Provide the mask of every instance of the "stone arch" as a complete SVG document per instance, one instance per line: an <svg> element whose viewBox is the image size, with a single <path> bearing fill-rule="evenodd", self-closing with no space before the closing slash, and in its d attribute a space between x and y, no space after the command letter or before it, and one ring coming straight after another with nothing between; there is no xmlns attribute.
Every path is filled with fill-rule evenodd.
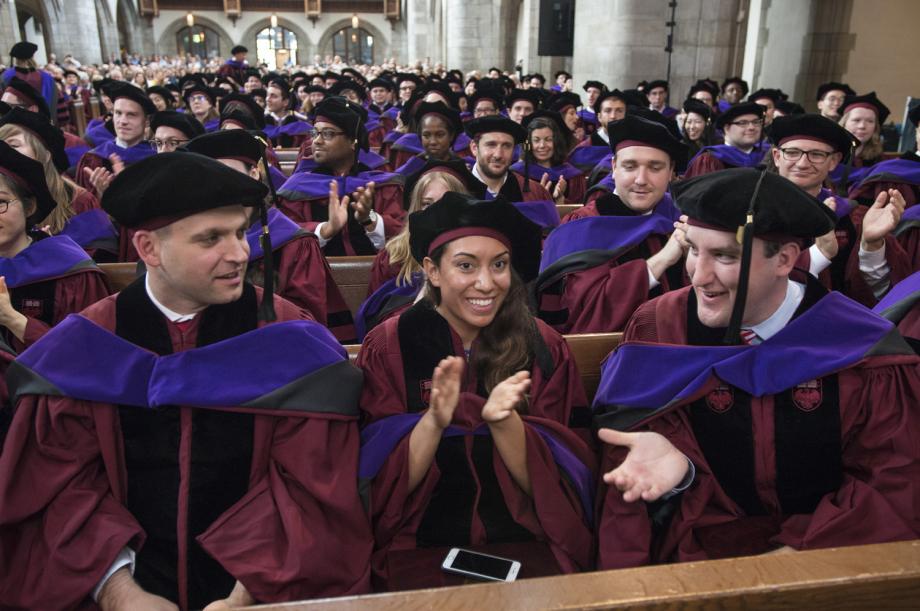
<svg viewBox="0 0 920 611"><path fill-rule="evenodd" d="M359 27L365 30L373 36L375 41L374 62L378 62L382 61L383 57L388 56L390 51L390 39L379 29L367 20L361 20ZM331 50L332 39L336 33L342 29L351 27L351 18L349 17L335 22L327 28L320 38L316 46L316 54L325 55L327 47Z"/></svg>
<svg viewBox="0 0 920 611"><path fill-rule="evenodd" d="M277 14L278 26L293 32L297 39L298 47L298 63L305 65L311 63L315 47L314 42L302 27L295 22ZM256 65L256 42L258 33L265 29L270 27L270 17L259 20L250 26L243 34L239 42L250 50L247 59L252 66Z"/></svg>
<svg viewBox="0 0 920 611"><path fill-rule="evenodd" d="M187 27L186 19L184 16L170 23L163 31L157 43L157 53L172 56L177 54L176 41L176 35L180 29ZM234 41L218 23L206 17L195 14L195 24L205 26L215 31L219 35L220 43L220 51L222 56L229 56L230 49L235 45Z"/></svg>
<svg viewBox="0 0 920 611"><path fill-rule="evenodd" d="M39 45L42 53L36 54L44 56L47 49L53 48L54 38L51 28L51 23L43 0L15 0L16 9L19 21L16 26L21 36L25 35L22 39L28 40ZM25 31L26 25L31 18L41 29L41 41L36 40L35 31ZM8 55L3 61L9 61ZM8 50L4 49L4 53Z"/></svg>
<svg viewBox="0 0 920 611"><path fill-rule="evenodd" d="M116 10L115 8L119 47L126 50L129 53L134 52L138 52L141 46L137 35L140 27L139 18L135 9L135 3L130 0L117 0Z"/></svg>

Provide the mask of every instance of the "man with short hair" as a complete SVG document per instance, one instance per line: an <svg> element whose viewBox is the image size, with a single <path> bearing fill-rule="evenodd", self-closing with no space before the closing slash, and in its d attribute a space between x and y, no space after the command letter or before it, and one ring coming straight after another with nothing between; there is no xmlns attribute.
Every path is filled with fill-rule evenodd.
<svg viewBox="0 0 920 611"><path fill-rule="evenodd" d="M486 188L486 200L501 196L511 203L530 201L552 201L551 195L538 181L510 171L516 145L522 143L527 134L521 126L507 118L498 116L486 116L471 120L465 126L466 133L470 138L470 150L476 161L472 168L472 173Z"/></svg>
<svg viewBox="0 0 920 611"><path fill-rule="evenodd" d="M199 609L219 600L222 608L367 592L372 538L356 488L359 438L357 422L361 377L332 336L293 305L246 282L248 209L261 205L267 190L262 184L211 159L191 153L176 152L153 156L125 169L106 192L102 207L124 226L136 229L133 239L147 272L124 290L67 319L13 363L19 375L12 389L16 410L0 461L0 546L18 559L0 573L0 600L18 608L73 608L98 605L103 609ZM272 357L287 350L304 356L282 368Z"/></svg>
<svg viewBox="0 0 920 611"><path fill-rule="evenodd" d="M274 146L284 148L298 148L306 137L305 132L307 128L306 117L297 112L291 110L291 93L287 82L281 78L273 78L267 83L266 92L265 123L275 129L266 130L271 139ZM303 133L286 133L291 131L298 132L303 131ZM299 126L303 129L295 129Z"/></svg>
<svg viewBox="0 0 920 611"><path fill-rule="evenodd" d="M295 221L316 234L326 256L371 255L383 247L386 239L400 232L405 218L402 202L402 176L371 171L357 159L360 150L368 150L365 110L340 97L329 97L317 106L313 134L313 159L317 165L311 172L295 172L278 191L281 201L278 207Z"/></svg>
<svg viewBox="0 0 920 611"><path fill-rule="evenodd" d="M765 107L752 101L732 106L717 117L715 123L716 128L723 130L725 144L703 147L690 162L684 175L685 179L729 168L742 167L755 167L762 163L769 147L763 144L763 119L765 112Z"/></svg>
<svg viewBox="0 0 920 611"><path fill-rule="evenodd" d="M413 74L404 73L397 75L398 97L400 107L405 104L412 96L413 92L422 85L421 79L417 76Z"/></svg>
<svg viewBox="0 0 920 611"><path fill-rule="evenodd" d="M156 112L151 119L150 128L153 133L153 138L150 143L155 149L157 154L172 152L189 141L205 133L204 128L199 121L187 113L181 113L171 110Z"/></svg>
<svg viewBox="0 0 920 611"><path fill-rule="evenodd" d="M473 95L469 97L468 106L474 118L499 115L503 109L504 93L501 89L492 87L483 86L482 88L478 87Z"/></svg>
<svg viewBox="0 0 920 611"><path fill-rule="evenodd" d="M816 102L819 113L823 116L835 121L839 121L841 119L839 110L847 96L855 96L856 93L848 84L835 82L828 82L820 85L817 90Z"/></svg>
<svg viewBox="0 0 920 611"><path fill-rule="evenodd" d="M380 116L394 105L391 100L394 88L393 84L390 80L382 78L378 78L371 81L369 85L371 102L368 109Z"/></svg>
<svg viewBox="0 0 920 611"><path fill-rule="evenodd" d="M654 80L649 82L644 91L649 99L649 109L660 113L667 118L673 118L679 113L678 109L668 106L669 88L669 83L665 80Z"/></svg>
<svg viewBox="0 0 920 611"><path fill-rule="evenodd" d="M235 89L238 90L247 79L247 72L250 66L246 60L248 49L242 45L236 45L231 50L231 56L218 70L217 75L223 77L228 78L233 80Z"/></svg>
<svg viewBox="0 0 920 611"><path fill-rule="evenodd" d="M524 89L515 89L505 98L505 105L508 110L508 117L512 120L519 124L523 123L524 118L534 113L539 105L539 99L535 93Z"/></svg>
<svg viewBox="0 0 920 611"><path fill-rule="evenodd" d="M609 147L614 153L612 168L615 188L584 207L551 233L544 246L540 275L535 286L539 306L538 315L562 334L621 331L637 307L663 292L683 286L682 246L672 232L677 213L666 191L676 168L686 156L686 148L664 125L628 114L624 119L607 124L611 141Z"/></svg>
<svg viewBox="0 0 920 611"><path fill-rule="evenodd" d="M801 243L829 232L836 218L828 208L781 176L739 167L674 184L674 194L687 222L680 230L688 246L687 269L692 285L641 305L627 326L623 342L605 364L595 403L595 422L606 445L603 460L607 485L598 523L600 570L650 563L690 561L914 539L920 534L917 481L920 477L920 417L915 407L920 399L919 360L890 323L839 293L828 293L809 275L795 270ZM665 494L688 475L688 458L695 470L694 483L678 494ZM641 441L644 451L627 451Z"/></svg>
<svg viewBox="0 0 920 611"><path fill-rule="evenodd" d="M726 79L721 86L721 95L718 104L718 112L725 112L731 107L740 103L750 90L747 82L740 77L734 76Z"/></svg>
<svg viewBox="0 0 920 611"><path fill-rule="evenodd" d="M583 108L578 111L578 114L589 133L592 134L599 128L599 118L595 110L598 101L601 95L607 91L607 87L601 81L589 80L584 84L583 88L587 95L587 101Z"/></svg>
<svg viewBox="0 0 920 611"><path fill-rule="evenodd" d="M113 102L113 125L116 136L114 140L105 141L84 154L77 163L76 180L79 185L100 197L121 169L154 155L156 151L145 139L150 117L156 112L155 107L142 90L128 83L112 84L108 89L108 93Z"/></svg>
<svg viewBox="0 0 920 611"><path fill-rule="evenodd" d="M783 93L778 89L761 88L748 96L748 102L753 102L764 106L764 127L769 127L773 120L774 112L778 103L783 101Z"/></svg>

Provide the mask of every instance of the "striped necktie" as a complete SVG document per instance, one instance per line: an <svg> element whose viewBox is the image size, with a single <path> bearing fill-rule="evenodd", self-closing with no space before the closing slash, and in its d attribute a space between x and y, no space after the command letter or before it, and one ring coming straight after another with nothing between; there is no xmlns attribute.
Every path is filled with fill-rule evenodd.
<svg viewBox="0 0 920 611"><path fill-rule="evenodd" d="M740 336L744 344L751 345L756 345L760 343L760 339L754 331L750 329L742 329L740 332Z"/></svg>

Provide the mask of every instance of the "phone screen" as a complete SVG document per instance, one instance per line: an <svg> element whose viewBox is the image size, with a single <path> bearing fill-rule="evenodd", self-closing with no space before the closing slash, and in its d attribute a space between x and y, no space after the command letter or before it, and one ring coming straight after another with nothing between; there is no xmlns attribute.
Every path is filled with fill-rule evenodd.
<svg viewBox="0 0 920 611"><path fill-rule="evenodd" d="M460 549L451 566L455 569L487 576L502 580L506 578L512 566L512 561L494 557L474 553Z"/></svg>

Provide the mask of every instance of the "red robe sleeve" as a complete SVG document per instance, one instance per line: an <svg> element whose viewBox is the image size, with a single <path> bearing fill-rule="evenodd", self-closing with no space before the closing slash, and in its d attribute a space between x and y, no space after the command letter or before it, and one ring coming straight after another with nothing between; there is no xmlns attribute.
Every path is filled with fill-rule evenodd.
<svg viewBox="0 0 920 611"><path fill-rule="evenodd" d="M91 305L110 295L111 291L103 271L89 270L58 279L55 284L55 295L53 325L57 324L69 314L80 312ZM50 329L49 325L33 317L28 317L24 338L22 342L14 338L13 344L18 353L36 342Z"/></svg>
<svg viewBox="0 0 920 611"><path fill-rule="evenodd" d="M100 167L105 167L110 168L110 162L91 152L86 152L80 159L77 165L75 180L79 186L89 191L98 199L99 195L88 178L86 170L93 170Z"/></svg>
<svg viewBox="0 0 920 611"><path fill-rule="evenodd" d="M687 179L725 169L724 163L708 152L703 152L695 157L690 163L682 177L683 179Z"/></svg>
<svg viewBox="0 0 920 611"><path fill-rule="evenodd" d="M594 202L595 197L580 208L574 210L561 219L561 223L565 223L587 217L592 216L599 216L599 213Z"/></svg>
<svg viewBox="0 0 920 611"><path fill-rule="evenodd" d="M311 200L291 200L284 198L279 198L278 209L292 220L302 225L305 230L315 233L315 229L319 222L312 220L311 207Z"/></svg>
<svg viewBox="0 0 920 611"><path fill-rule="evenodd" d="M383 217L385 238L389 239L400 232L406 220L406 212L402 205L403 189L401 185L391 184L387 185L378 185L375 190L374 203L374 211Z"/></svg>
<svg viewBox="0 0 920 611"><path fill-rule="evenodd" d="M391 264L389 258L389 253L386 248L382 248L377 254L372 264L367 295L369 296L375 292L380 286L389 280L397 277L402 265Z"/></svg>
<svg viewBox="0 0 920 611"><path fill-rule="evenodd" d="M587 181L585 175L579 175L568 180L565 200L567 204L576 204L583 203L587 187Z"/></svg>
<svg viewBox="0 0 920 611"><path fill-rule="evenodd" d="M100 203L96 196L88 190L84 189L78 189L75 193L71 203L71 207L74 213L77 214L100 208Z"/></svg>

